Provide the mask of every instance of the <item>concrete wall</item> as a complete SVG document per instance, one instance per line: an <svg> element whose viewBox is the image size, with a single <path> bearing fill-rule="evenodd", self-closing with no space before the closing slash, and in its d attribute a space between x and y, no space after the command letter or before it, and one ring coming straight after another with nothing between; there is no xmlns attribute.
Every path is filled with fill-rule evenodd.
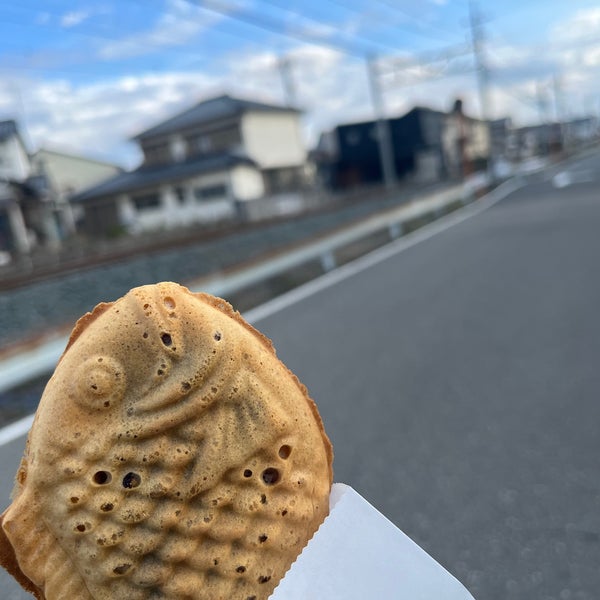
<svg viewBox="0 0 600 600"><path fill-rule="evenodd" d="M246 201L255 200L264 196L265 192L264 180L261 173L254 168L246 165L238 165L231 170L231 183L233 196L238 200Z"/></svg>
<svg viewBox="0 0 600 600"><path fill-rule="evenodd" d="M166 230L195 223L212 223L233 218L236 214L236 206L232 195L230 174L226 171L196 177L185 181L170 184L166 184L129 194L122 194L117 201L119 219L122 225L130 232L137 233L148 231ZM135 198L151 194L157 194L159 203L156 207L136 208ZM204 199L201 196L202 190L215 190L223 185L225 194Z"/></svg>
<svg viewBox="0 0 600 600"><path fill-rule="evenodd" d="M300 116L296 113L282 113L260 112L245 113L242 120L242 136L246 153L262 168L274 168L288 166L296 166L305 163L307 156L306 149L302 138L300 124Z"/></svg>

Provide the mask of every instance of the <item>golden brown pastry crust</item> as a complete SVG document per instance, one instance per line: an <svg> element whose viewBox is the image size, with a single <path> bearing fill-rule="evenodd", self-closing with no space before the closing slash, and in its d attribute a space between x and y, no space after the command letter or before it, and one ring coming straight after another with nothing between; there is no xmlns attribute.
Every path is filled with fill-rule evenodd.
<svg viewBox="0 0 600 600"><path fill-rule="evenodd" d="M13 503L2 516L0 536L0 562L36 599L57 600L67 597L88 600L171 598L181 600L231 600L266 599L326 516L332 476L332 451L316 406L295 376L277 359L270 341L243 320L225 301L205 294L194 294L172 282L137 288L115 303L101 305L80 319L40 402L15 487Z"/></svg>
<svg viewBox="0 0 600 600"><path fill-rule="evenodd" d="M46 600L42 592L20 569L13 547L7 537L2 526L4 520L5 514L0 515L0 563L15 579L26 591L30 593L38 600Z"/></svg>

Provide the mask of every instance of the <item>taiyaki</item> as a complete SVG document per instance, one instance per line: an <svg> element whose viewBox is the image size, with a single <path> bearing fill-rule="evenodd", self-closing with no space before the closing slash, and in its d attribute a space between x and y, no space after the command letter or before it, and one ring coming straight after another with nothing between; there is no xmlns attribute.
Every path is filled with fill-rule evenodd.
<svg viewBox="0 0 600 600"><path fill-rule="evenodd" d="M12 503L1 516L0 562L34 597L44 600L266 600L327 515L332 475L332 450L316 406L295 376L279 361L269 340L249 325L225 301L167 282L136 288L114 303L102 303L77 322L66 348L42 396L17 474Z"/></svg>

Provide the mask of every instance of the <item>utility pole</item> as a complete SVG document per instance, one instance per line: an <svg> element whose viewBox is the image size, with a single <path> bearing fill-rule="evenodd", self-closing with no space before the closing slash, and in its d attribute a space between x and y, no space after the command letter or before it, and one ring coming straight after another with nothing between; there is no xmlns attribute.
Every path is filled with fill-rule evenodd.
<svg viewBox="0 0 600 600"><path fill-rule="evenodd" d="M562 87L562 83L558 74L555 73L553 77L553 83L554 105L555 117L556 121L560 123L564 117L564 109Z"/></svg>
<svg viewBox="0 0 600 600"><path fill-rule="evenodd" d="M477 80L480 109L480 119L487 121L489 117L489 95L488 91L489 79L489 72L483 55L484 33L482 26L481 16L478 10L475 6L473 0L469 0L469 19L471 35L472 47L474 57Z"/></svg>
<svg viewBox="0 0 600 600"><path fill-rule="evenodd" d="M560 149L562 151L564 150L565 142L565 133L563 121L565 116L564 112L564 108L562 88L562 83L558 74L555 73L553 77L554 108L556 121L558 125Z"/></svg>
<svg viewBox="0 0 600 600"><path fill-rule="evenodd" d="M394 162L394 154L391 136L389 120L385 119L385 114L382 93L380 83L380 74L378 68L376 55L369 55L366 60L368 78L372 103L375 115L377 132L377 140L381 167L385 188L390 189L394 187L396 183L396 172Z"/></svg>
<svg viewBox="0 0 600 600"><path fill-rule="evenodd" d="M285 101L288 106L294 106L296 103L296 91L292 74L292 60L288 57L283 56L278 59L277 64L281 80Z"/></svg>
<svg viewBox="0 0 600 600"><path fill-rule="evenodd" d="M544 88L544 84L539 81L536 84L536 98L539 116L540 123L545 123L548 119L548 103L547 92Z"/></svg>
<svg viewBox="0 0 600 600"><path fill-rule="evenodd" d="M473 54L474 58L480 108L480 119L487 124L488 137L489 141L488 175L493 183L495 178L494 167L494 152L490 119L489 72L483 53L484 35L481 16L479 10L475 7L474 0L469 0L469 20Z"/></svg>

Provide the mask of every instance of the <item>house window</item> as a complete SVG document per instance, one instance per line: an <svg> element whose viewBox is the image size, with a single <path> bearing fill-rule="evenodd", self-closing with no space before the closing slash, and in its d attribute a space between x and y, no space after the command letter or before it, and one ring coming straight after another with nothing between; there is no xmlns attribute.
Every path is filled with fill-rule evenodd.
<svg viewBox="0 0 600 600"><path fill-rule="evenodd" d="M226 197L227 193L227 189L226 185L222 184L218 184L216 185L203 187L201 188L195 188L194 191L195 198L202 201L208 200L219 199Z"/></svg>
<svg viewBox="0 0 600 600"><path fill-rule="evenodd" d="M158 193L151 193L132 197L133 202L137 210L143 210L160 208L161 203L160 201L160 197Z"/></svg>
<svg viewBox="0 0 600 600"><path fill-rule="evenodd" d="M181 186L176 186L174 190L175 196L176 197L179 204L184 204L185 202L185 189Z"/></svg>
<svg viewBox="0 0 600 600"><path fill-rule="evenodd" d="M193 154L207 154L213 152L219 152L236 149L241 143L241 134L238 126L234 126L215 131L192 135L187 138L187 142Z"/></svg>
<svg viewBox="0 0 600 600"><path fill-rule="evenodd" d="M171 141L171 154L174 161L179 162L185 160L187 153L187 145L184 139L177 137Z"/></svg>
<svg viewBox="0 0 600 600"><path fill-rule="evenodd" d="M211 139L208 135L203 134L197 135L187 138L187 142L192 154L198 155L199 154L207 154L211 152L213 148Z"/></svg>
<svg viewBox="0 0 600 600"><path fill-rule="evenodd" d="M201 153L209 153L212 149L213 146L212 141L209 136L200 136L197 140L197 146Z"/></svg>
<svg viewBox="0 0 600 600"><path fill-rule="evenodd" d="M228 150L232 150L241 143L241 135L238 127L232 127L215 132L211 135L213 147L218 151Z"/></svg>
<svg viewBox="0 0 600 600"><path fill-rule="evenodd" d="M143 151L145 156L145 160L147 164L162 164L170 162L170 153L168 144L162 144L158 145L154 145L148 146L143 147Z"/></svg>

